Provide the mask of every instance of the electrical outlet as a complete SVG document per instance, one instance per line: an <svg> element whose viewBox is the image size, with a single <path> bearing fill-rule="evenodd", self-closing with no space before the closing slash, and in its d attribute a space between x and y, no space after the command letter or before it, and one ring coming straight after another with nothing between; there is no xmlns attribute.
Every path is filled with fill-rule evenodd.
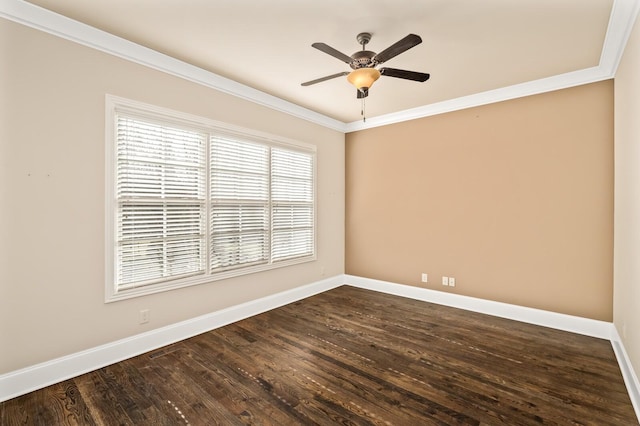
<svg viewBox="0 0 640 426"><path fill-rule="evenodd" d="M444 276L442 278L442 285L444 286L448 286L449 282L449 278Z"/></svg>
<svg viewBox="0 0 640 426"><path fill-rule="evenodd" d="M150 311L149 309L139 310L139 324L144 324L149 322L150 318Z"/></svg>
<svg viewBox="0 0 640 426"><path fill-rule="evenodd" d="M422 282L427 283L428 281L428 274L426 273L422 273L421 280Z"/></svg>
<svg viewBox="0 0 640 426"><path fill-rule="evenodd" d="M449 280L449 286L451 287L455 287L455 278L453 277L449 277L448 282Z"/></svg>

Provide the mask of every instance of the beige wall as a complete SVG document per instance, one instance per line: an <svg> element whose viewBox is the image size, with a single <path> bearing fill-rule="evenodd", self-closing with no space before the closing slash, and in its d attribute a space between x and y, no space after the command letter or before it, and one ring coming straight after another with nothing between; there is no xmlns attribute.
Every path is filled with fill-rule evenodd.
<svg viewBox="0 0 640 426"><path fill-rule="evenodd" d="M620 333L626 328L625 344L637 372L640 368L640 268L636 259L640 246L640 202L638 196L640 140L638 97L639 39L637 27L616 79L616 199L615 310L612 314L613 189L613 84L605 82L441 115L347 135L346 225L348 230L345 249L345 155L343 134L1 19L0 21L0 205L0 374L345 272L352 274L609 321L613 316ZM318 145L318 262L104 305L104 95L108 93ZM151 309L152 320L147 326L138 325L138 310ZM441 275L455 276L458 286L449 289L440 285ZM429 272L430 283L420 284L420 272Z"/></svg>
<svg viewBox="0 0 640 426"><path fill-rule="evenodd" d="M636 23L615 77L615 217L614 272L614 322L621 337L636 374L640 374L640 25Z"/></svg>
<svg viewBox="0 0 640 426"><path fill-rule="evenodd" d="M344 134L311 123L105 54L0 18L0 214L0 374L113 341L332 276L344 273ZM318 180L318 261L271 271L108 304L104 304L105 148L104 98L107 93L315 144L317 148ZM151 309L151 322L143 327L137 323L139 309Z"/></svg>
<svg viewBox="0 0 640 426"><path fill-rule="evenodd" d="M348 134L346 140L346 273L606 321L612 321L613 183L613 83L607 81L599 83L533 96ZM457 282L455 288L442 287L441 276L454 276ZM420 283L421 272L429 273L429 284Z"/></svg>

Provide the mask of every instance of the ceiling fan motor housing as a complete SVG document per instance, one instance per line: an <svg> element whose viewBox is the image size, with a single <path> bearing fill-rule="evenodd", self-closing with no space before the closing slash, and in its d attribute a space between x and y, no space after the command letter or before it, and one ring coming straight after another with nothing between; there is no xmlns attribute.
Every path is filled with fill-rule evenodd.
<svg viewBox="0 0 640 426"><path fill-rule="evenodd" d="M355 53L351 55L352 60L350 64L349 64L352 69L367 68L375 67L378 64L371 60L375 57L376 53L371 51L365 50L365 47L369 42L371 40L372 34L368 32L362 32L357 35L356 38L358 42L362 47L362 50Z"/></svg>
<svg viewBox="0 0 640 426"><path fill-rule="evenodd" d="M374 56L375 58L376 53L371 51L365 50L361 50L363 51L358 51L351 55L352 60L350 64L349 64L352 69L357 69L367 67L373 67L377 65L376 61L373 61Z"/></svg>

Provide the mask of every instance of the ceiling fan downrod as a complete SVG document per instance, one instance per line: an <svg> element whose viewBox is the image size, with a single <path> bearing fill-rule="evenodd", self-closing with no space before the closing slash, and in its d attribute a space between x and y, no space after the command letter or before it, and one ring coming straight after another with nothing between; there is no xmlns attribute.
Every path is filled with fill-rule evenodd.
<svg viewBox="0 0 640 426"><path fill-rule="evenodd" d="M361 33L359 33L356 38L358 42L358 43L362 45L362 49L364 52L366 44L368 44L372 37L371 33L365 32Z"/></svg>

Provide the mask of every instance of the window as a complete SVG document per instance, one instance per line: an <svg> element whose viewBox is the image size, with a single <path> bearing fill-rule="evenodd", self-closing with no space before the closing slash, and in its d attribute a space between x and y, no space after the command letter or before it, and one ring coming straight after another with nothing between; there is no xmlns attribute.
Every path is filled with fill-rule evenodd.
<svg viewBox="0 0 640 426"><path fill-rule="evenodd" d="M315 260L315 147L225 125L202 118L186 115L107 96L107 122L112 123L107 134L107 260L106 301L112 301L307 261Z"/></svg>

